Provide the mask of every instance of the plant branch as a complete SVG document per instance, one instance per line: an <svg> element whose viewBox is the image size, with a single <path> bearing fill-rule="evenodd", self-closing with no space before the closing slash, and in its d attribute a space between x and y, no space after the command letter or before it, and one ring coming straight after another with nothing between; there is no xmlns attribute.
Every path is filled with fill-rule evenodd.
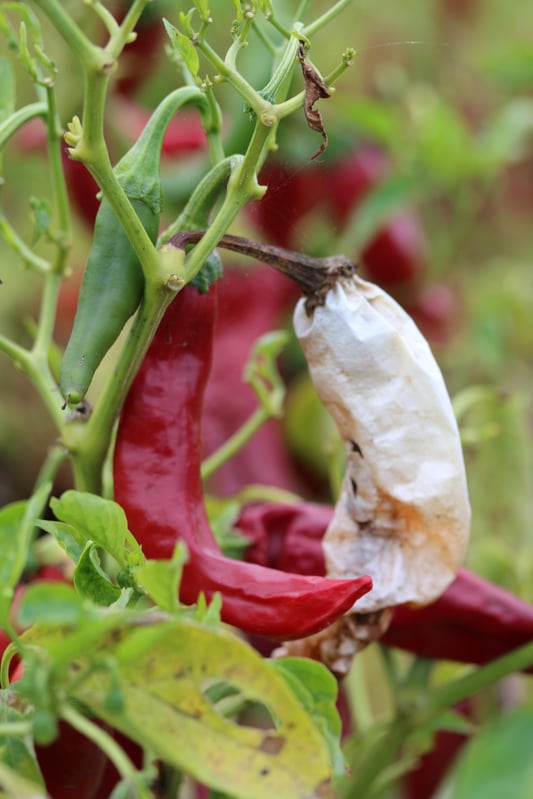
<svg viewBox="0 0 533 799"><path fill-rule="evenodd" d="M220 447L203 461L201 468L201 475L204 480L212 476L220 467L234 456L256 433L272 416L265 407L259 406L233 435L228 438Z"/></svg>
<svg viewBox="0 0 533 799"><path fill-rule="evenodd" d="M119 773L122 779L128 780L134 778L136 774L136 768L125 752L110 734L85 716L80 713L71 705L64 705L60 711L61 718L84 736L95 743L107 756Z"/></svg>
<svg viewBox="0 0 533 799"><path fill-rule="evenodd" d="M332 6L319 17L308 25L303 27L303 32L307 38L310 38L319 30L326 26L348 6L353 0L337 0L339 1Z"/></svg>
<svg viewBox="0 0 533 799"><path fill-rule="evenodd" d="M93 68L103 66L104 60L101 49L92 44L72 18L70 14L58 0L33 0L34 4L43 11L70 48L85 66Z"/></svg>
<svg viewBox="0 0 533 799"><path fill-rule="evenodd" d="M45 275L52 269L51 263L47 260L37 255L18 234L14 228L1 211L0 213L0 232L8 245L22 260L25 264L40 274Z"/></svg>
<svg viewBox="0 0 533 799"><path fill-rule="evenodd" d="M35 102L35 103L27 105L12 114L4 121L0 125L0 150L2 150L6 143L14 133L28 121L36 117L45 117L48 113L48 104L45 102Z"/></svg>
<svg viewBox="0 0 533 799"><path fill-rule="evenodd" d="M433 689L428 695L426 688L419 704L412 712L400 710L383 737L378 740L360 768L354 763L354 774L346 791L341 791L341 796L345 799L372 796L372 789L384 770L396 756L399 749L412 733L429 726L446 711L462 701L495 684L510 674L522 671L533 665L533 642L522 646L463 677Z"/></svg>

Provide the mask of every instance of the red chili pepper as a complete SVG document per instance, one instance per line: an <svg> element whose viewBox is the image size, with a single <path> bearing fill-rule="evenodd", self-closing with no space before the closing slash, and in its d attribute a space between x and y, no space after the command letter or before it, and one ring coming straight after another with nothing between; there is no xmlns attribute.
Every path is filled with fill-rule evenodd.
<svg viewBox="0 0 533 799"><path fill-rule="evenodd" d="M249 632L280 639L298 638L321 630L349 609L359 597L371 589L371 579L365 576L354 580L330 580L315 576L292 575L255 565L232 560L223 556L210 529L204 507L200 473L201 457L201 417L203 396L210 369L217 286L202 295L192 286L187 286L172 303L161 323L125 403L118 429L114 463L115 498L124 508L132 531L149 558L162 559L171 557L176 541L183 540L188 548L189 560L184 569L180 589L180 599L187 604L194 603L202 591L209 600L216 591L223 595L222 619Z"/></svg>
<svg viewBox="0 0 533 799"><path fill-rule="evenodd" d="M388 629L381 638L381 642L427 658L450 660L482 665L532 640L533 636L533 606L462 567L454 581L438 600L424 607L398 606ZM258 504L244 508L235 528L250 537L253 543L245 556L249 560L282 569L289 563L291 571L307 573L325 574L324 556L320 543L333 512L332 508L309 503L293 504Z"/></svg>

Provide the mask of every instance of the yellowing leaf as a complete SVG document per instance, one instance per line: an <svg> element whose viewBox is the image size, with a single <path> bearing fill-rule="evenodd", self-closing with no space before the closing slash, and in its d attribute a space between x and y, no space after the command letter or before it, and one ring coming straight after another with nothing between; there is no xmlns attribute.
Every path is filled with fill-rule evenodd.
<svg viewBox="0 0 533 799"><path fill-rule="evenodd" d="M173 621L130 631L107 642L106 651L114 646L119 678L125 702L124 711L119 715L106 712L104 701L109 689L109 676L103 673L94 674L80 683L76 696L97 714L135 740L141 741L161 759L216 789L242 799L310 799L330 796L332 769L326 743L284 679L269 667L254 650L238 638L223 630L213 630L191 623ZM237 690L245 700L260 703L267 708L274 722L267 728L243 726L224 716L206 697L208 688L222 682Z"/></svg>

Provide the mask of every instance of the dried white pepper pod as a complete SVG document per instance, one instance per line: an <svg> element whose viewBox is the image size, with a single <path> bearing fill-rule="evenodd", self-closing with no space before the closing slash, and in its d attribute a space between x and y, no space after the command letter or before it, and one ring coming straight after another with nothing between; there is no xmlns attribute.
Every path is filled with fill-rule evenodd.
<svg viewBox="0 0 533 799"><path fill-rule="evenodd" d="M346 445L347 466L341 494L324 540L328 575L346 578L368 573L374 581L373 590L357 602L356 613L368 613L407 602L426 604L437 598L452 581L464 556L469 533L470 510L463 458L457 425L443 377L427 343L407 313L380 288L354 275L340 276L326 292L322 304L310 304L309 300L299 300L294 313L294 329L303 349L317 393L334 420Z"/></svg>

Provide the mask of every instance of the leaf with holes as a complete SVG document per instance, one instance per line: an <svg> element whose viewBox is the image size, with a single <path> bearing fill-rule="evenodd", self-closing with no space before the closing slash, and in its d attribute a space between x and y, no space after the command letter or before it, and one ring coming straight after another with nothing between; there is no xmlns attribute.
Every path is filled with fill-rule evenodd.
<svg viewBox="0 0 533 799"><path fill-rule="evenodd" d="M114 655L125 704L121 714L109 714L104 704L109 691L108 676L102 673L89 675L79 685L75 696L96 714L151 750L161 760L214 788L240 799L270 799L275 795L287 799L307 799L330 796L332 769L327 745L284 678L270 668L252 648L225 630L208 629L197 624L171 621L126 631L106 642L106 653ZM225 715L221 707L210 698L209 689L223 682L248 701L266 706L270 717L268 726L243 726Z"/></svg>

